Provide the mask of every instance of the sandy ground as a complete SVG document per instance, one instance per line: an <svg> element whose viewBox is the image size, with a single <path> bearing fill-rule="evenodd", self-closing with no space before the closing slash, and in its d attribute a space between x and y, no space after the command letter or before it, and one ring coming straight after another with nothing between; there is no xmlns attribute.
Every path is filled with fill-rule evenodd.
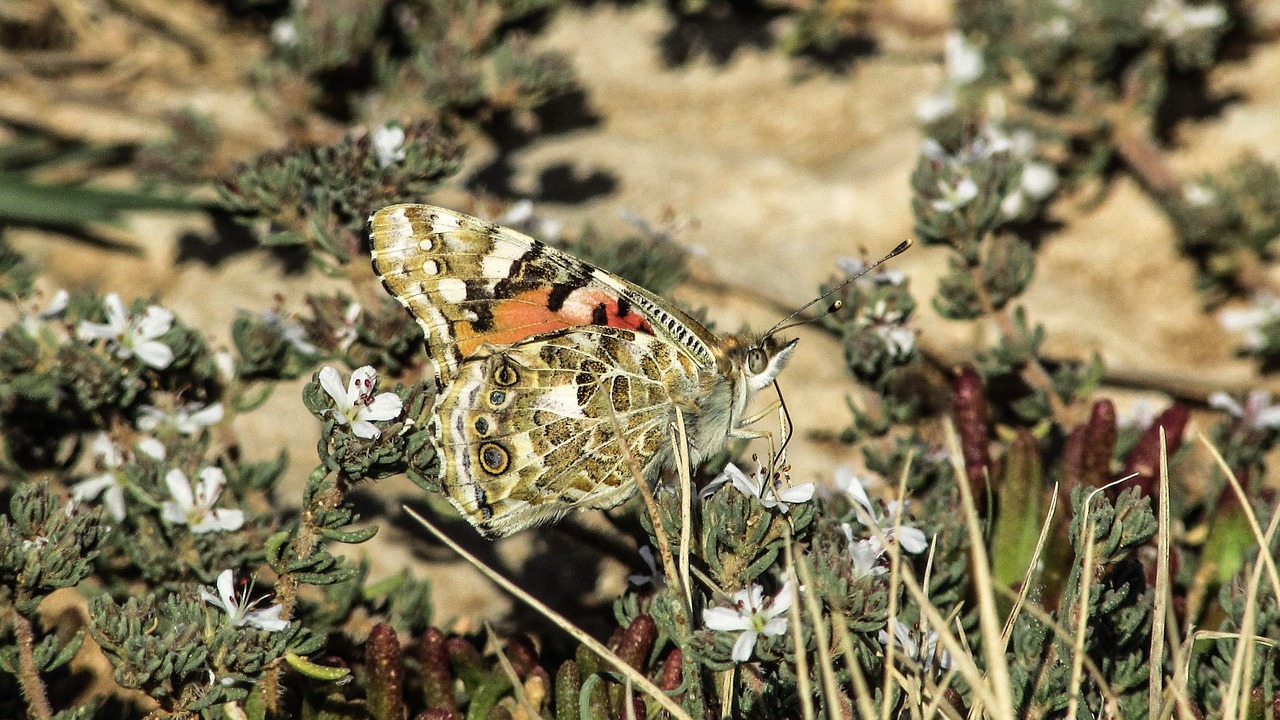
<svg viewBox="0 0 1280 720"><path fill-rule="evenodd" d="M582 220L619 228L624 209L655 219L670 214L685 225L678 240L706 251L696 262L695 278L675 293L681 299L707 308L720 327L768 327L789 309L805 303L842 255L883 254L911 233L907 180L922 140L914 115L915 102L939 83L941 34L923 39L886 35L881 52L851 59L848 74L832 73L774 53L744 46L720 64L701 56L676 67L663 62L659 44L671 20L655 8L595 7L560 14L537 42L571 57L597 121L585 127L541 139L513 154L509 188L536 199L539 213L574 225ZM1070 197L1052 209L1062 226L1043 245L1035 281L1024 300L1031 317L1046 326L1052 358L1086 358L1095 351L1107 362L1111 392L1126 403L1143 396L1162 404L1172 393L1197 399L1216 389L1239 389L1259 383L1253 365L1234 356L1238 340L1219 328L1192 290L1193 268L1175 249L1171 229L1152 202L1130 181L1121 177L1095 207ZM13 233L19 246L47 269L49 286L89 286L130 296L157 294L186 320L224 342L235 310L268 308L282 295L288 307L300 307L305 293L335 287L316 275L290 276L262 252L239 253L214 266L198 262L174 263L184 245L214 236L204 219L147 217L134 220L129 228L142 253L129 255L31 233ZM1221 68L1211 79L1214 92L1235 97L1218 116L1177 128L1172 162L1186 174L1222 167L1244 149L1280 163L1280 83L1280 44L1258 45L1246 60ZM383 530L371 544L355 551L369 553L379 574L411 564L437 582L438 619L500 617L511 608L508 599L403 523L389 521L402 501L419 495L409 482L390 480L368 490L368 516L384 515ZM797 481L827 479L836 464L854 462L857 449L805 439L805 431L846 425L845 394L863 392L843 376L839 347L823 334L801 329L802 344L781 382L800 432L789 454ZM560 530L535 531L495 545L476 539L467 526L453 523L450 530L507 572L566 603L606 601L622 588L626 567L569 551L582 544ZM319 428L299 402L298 383L280 386L264 409L234 421L249 454L269 457L284 445L294 462L283 498L301 485ZM921 345L944 367L963 362L990 341L988 328L941 321L926 302L945 264L945 251L919 247L895 261L922 299L916 323ZM583 202L565 202L564 188L543 180L568 176ZM494 150L477 143L468 160L482 168ZM945 22L945 10L927 7L923 12Z"/></svg>

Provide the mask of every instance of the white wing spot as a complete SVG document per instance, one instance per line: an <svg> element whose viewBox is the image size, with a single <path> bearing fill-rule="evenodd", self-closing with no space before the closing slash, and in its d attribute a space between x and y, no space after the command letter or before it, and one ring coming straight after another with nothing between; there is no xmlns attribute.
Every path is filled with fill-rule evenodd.
<svg viewBox="0 0 1280 720"><path fill-rule="evenodd" d="M487 278L505 278L509 277L511 268L513 264L513 260L495 253L492 253L483 257L482 262L482 275Z"/></svg>
<svg viewBox="0 0 1280 720"><path fill-rule="evenodd" d="M429 259L424 262L422 266L422 271L429 275L436 275L439 271L439 266L437 261Z"/></svg>
<svg viewBox="0 0 1280 720"><path fill-rule="evenodd" d="M439 281L437 288L441 296L446 302L457 303L464 301L467 296L466 285L464 281L456 278L446 278Z"/></svg>
<svg viewBox="0 0 1280 720"><path fill-rule="evenodd" d="M421 239L418 244L420 249L425 250L431 250L434 244L430 236L428 236Z"/></svg>
<svg viewBox="0 0 1280 720"><path fill-rule="evenodd" d="M545 392L536 398L535 407L546 410L565 417L585 417L582 409L578 402L576 385L559 385Z"/></svg>

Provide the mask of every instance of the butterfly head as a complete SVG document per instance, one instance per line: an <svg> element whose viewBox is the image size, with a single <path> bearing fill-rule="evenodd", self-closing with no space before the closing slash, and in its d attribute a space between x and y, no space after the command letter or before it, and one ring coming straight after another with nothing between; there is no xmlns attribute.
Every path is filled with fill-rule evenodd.
<svg viewBox="0 0 1280 720"><path fill-rule="evenodd" d="M753 393L772 383L786 364L799 340L783 341L775 335L770 334L762 336L742 335L731 335L724 338L727 349L727 357L734 366L740 368L749 391Z"/></svg>

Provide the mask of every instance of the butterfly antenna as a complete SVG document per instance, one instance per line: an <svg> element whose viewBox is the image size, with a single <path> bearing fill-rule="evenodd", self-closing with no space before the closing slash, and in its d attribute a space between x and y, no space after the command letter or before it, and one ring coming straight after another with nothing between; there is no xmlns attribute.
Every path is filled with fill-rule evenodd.
<svg viewBox="0 0 1280 720"><path fill-rule="evenodd" d="M884 256L857 273L785 317L766 333L765 337L771 336L778 332L800 325L815 321L842 308L844 304L838 299L824 312L814 317L800 320L793 323L789 322L811 307L859 279L890 259L901 254L913 245L913 240L907 239L901 243Z"/></svg>

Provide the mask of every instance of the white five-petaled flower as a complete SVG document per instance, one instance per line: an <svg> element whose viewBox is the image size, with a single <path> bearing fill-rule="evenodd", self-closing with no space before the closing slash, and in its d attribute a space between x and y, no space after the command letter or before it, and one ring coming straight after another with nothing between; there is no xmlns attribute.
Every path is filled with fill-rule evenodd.
<svg viewBox="0 0 1280 720"><path fill-rule="evenodd" d="M118 522L124 521L126 513L122 477L119 469L124 463L123 453L115 445L106 433L99 433L91 443L91 451L103 473L73 485L71 489L73 503L79 503L101 497L112 517Z"/></svg>
<svg viewBox="0 0 1280 720"><path fill-rule="evenodd" d="M380 168L384 168L404 160L406 156L404 145L406 134L404 128L393 122L389 122L373 130L371 137L371 142L376 154Z"/></svg>
<svg viewBox="0 0 1280 720"><path fill-rule="evenodd" d="M899 621L894 620L894 639L897 645L902 648L911 659L920 662L922 669L926 672L931 672L936 657L939 668L946 669L951 666L951 658L947 650L938 651L939 638L937 632L930 630L923 633L923 643L917 643L911 628ZM890 635L884 629L878 633L881 645L888 645L890 641Z"/></svg>
<svg viewBox="0 0 1280 720"><path fill-rule="evenodd" d="M889 502L884 513L877 512L861 481L849 474L850 480L844 481L839 472L835 478L838 488L848 494L854 503L859 515L858 519L866 525L878 527L889 541L897 541L905 552L916 554L928 548L927 538L921 530L896 519L900 506L903 520L905 520L906 503ZM871 542L880 543L879 537L873 535Z"/></svg>
<svg viewBox="0 0 1280 720"><path fill-rule="evenodd" d="M249 599L249 589L237 596L233 570L227 569L220 574L216 582L218 594L213 594L209 588L201 588L200 595L203 600L225 611L234 626L241 627L247 624L269 632L279 631L288 626L289 621L279 618L283 609L281 605L275 604L263 609L255 609L259 601Z"/></svg>
<svg viewBox="0 0 1280 720"><path fill-rule="evenodd" d="M219 401L206 406L199 403L190 403L178 406L167 412L153 406L144 406L140 408L136 425L139 430L150 432L165 423L179 433L185 435L194 435L202 429L216 424L224 418L224 408Z"/></svg>
<svg viewBox="0 0 1280 720"><path fill-rule="evenodd" d="M238 530L244 523L243 511L234 509L214 508L227 481L223 471L214 467L207 467L200 472L198 481L194 489L184 472L178 469L172 469L166 474L165 482L173 499L165 502L162 508L162 515L165 520L176 525L188 525L193 533L200 534L212 532Z"/></svg>
<svg viewBox="0 0 1280 720"><path fill-rule="evenodd" d="M345 391L342 385L339 373L328 365L319 372L320 384L337 406L331 411L339 424L350 425L355 436L367 439L376 438L382 433L372 422L390 420L399 416L402 410L402 400L391 391L373 396L373 390L376 384L376 374L371 366L364 366L355 370Z"/></svg>
<svg viewBox="0 0 1280 720"><path fill-rule="evenodd" d="M768 509L778 508L781 513L786 514L791 504L804 503L812 499L816 489L814 483L804 483L779 489L778 484L774 479L766 477L767 473L764 467L758 467L754 474L749 476L732 463L728 463L720 475L712 484L717 487L727 479L742 493L756 498Z"/></svg>
<svg viewBox="0 0 1280 720"><path fill-rule="evenodd" d="M1255 350L1261 348L1266 340L1260 329L1280 319L1280 298L1267 294L1258 294L1252 298L1252 305L1246 308L1222 310L1218 316L1218 322L1226 330L1244 333L1244 344L1247 349Z"/></svg>
<svg viewBox="0 0 1280 720"><path fill-rule="evenodd" d="M1215 392L1209 397L1208 404L1212 407L1222 410L1242 420L1244 424L1253 429L1258 430L1273 428L1280 428L1280 404L1272 404L1272 394L1265 390L1255 390L1250 392L1243 405L1225 392Z"/></svg>
<svg viewBox="0 0 1280 720"><path fill-rule="evenodd" d="M733 607L716 607L703 610L703 621L707 627L714 630L740 633L732 648L732 660L740 664L750 659L759 636L772 637L781 636L787 629L787 619L785 614L795 600L794 591L788 579L775 596L765 601L761 585L753 583L747 588L733 593Z"/></svg>
<svg viewBox="0 0 1280 720"><path fill-rule="evenodd" d="M43 322L59 317L66 309L69 303L69 293L64 289L59 289L54 294L46 308L42 310L37 309L23 310L20 323L29 334L35 335Z"/></svg>
<svg viewBox="0 0 1280 720"><path fill-rule="evenodd" d="M104 339L114 344L116 357L127 358L136 355L144 363L156 369L163 369L172 363L174 356L173 349L156 339L170 330L174 318L173 313L156 305L148 306L139 317L131 317L117 293L110 293L103 299L107 317L107 323L93 323L83 320L78 327L77 335L80 340Z"/></svg>
<svg viewBox="0 0 1280 720"><path fill-rule="evenodd" d="M1160 30L1169 40L1175 40L1190 32L1215 28L1227 21L1226 9L1217 4L1189 5L1183 0L1156 0L1144 16L1144 20L1148 27Z"/></svg>

